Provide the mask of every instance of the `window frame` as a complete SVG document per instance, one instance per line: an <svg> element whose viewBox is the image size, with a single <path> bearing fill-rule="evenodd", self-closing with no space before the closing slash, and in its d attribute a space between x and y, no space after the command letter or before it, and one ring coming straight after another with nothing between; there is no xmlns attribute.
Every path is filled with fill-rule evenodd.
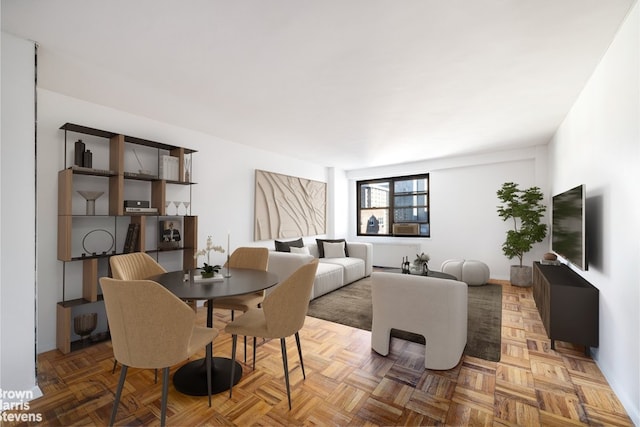
<svg viewBox="0 0 640 427"><path fill-rule="evenodd" d="M356 181L356 236L378 237L427 238L431 237L430 210L430 173L418 174L361 180ZM411 195L416 196L420 196L424 195L426 199L426 221L417 220L408 222L398 221L399 224L408 223L415 223L419 224L419 230L423 225L427 225L427 234L422 234L408 235L397 235L393 234L393 226L395 222L395 183L402 181L415 180L418 179L426 179L426 189L407 193L398 193L399 196ZM378 207L362 208L363 186L373 185L371 184L387 184L389 187L388 202L388 206L384 207ZM370 234L362 231L362 223L361 225L362 212L371 211L382 209L387 210L387 234ZM398 206L398 209L417 207L423 207L423 205L413 205L409 206Z"/></svg>

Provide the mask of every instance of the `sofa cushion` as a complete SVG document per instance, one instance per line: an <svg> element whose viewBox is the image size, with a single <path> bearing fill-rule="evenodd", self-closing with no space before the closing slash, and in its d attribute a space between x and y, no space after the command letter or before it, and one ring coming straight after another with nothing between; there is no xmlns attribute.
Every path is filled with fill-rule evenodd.
<svg viewBox="0 0 640 427"><path fill-rule="evenodd" d="M349 255L346 242L345 239L316 239L319 256L319 258L323 258L325 257L324 250L324 246L323 246L325 242L331 243L335 243L344 242L345 254L346 257L350 256Z"/></svg>
<svg viewBox="0 0 640 427"><path fill-rule="evenodd" d="M286 279L295 271L300 267L312 261L314 257L307 254L300 254L280 252L275 251L269 253L268 271L277 274L279 282L284 281Z"/></svg>
<svg viewBox="0 0 640 427"><path fill-rule="evenodd" d="M291 241L281 241L275 240L274 242L275 246L275 250L279 252L290 252L290 247L295 247L299 248L304 247L303 239L299 237L299 239Z"/></svg>
<svg viewBox="0 0 640 427"><path fill-rule="evenodd" d="M330 243L332 242L324 242L323 244L324 254L325 258L345 258L345 247L346 243L344 242Z"/></svg>
<svg viewBox="0 0 640 427"><path fill-rule="evenodd" d="M320 265L325 264L333 264L339 266L344 269L344 284L348 284L365 277L365 262L361 259L353 257L345 257L341 258L323 258L320 263Z"/></svg>
<svg viewBox="0 0 640 427"><path fill-rule="evenodd" d="M339 288L345 284L344 279L344 270L340 265L328 263L320 262L317 269L311 299L313 299Z"/></svg>
<svg viewBox="0 0 640 427"><path fill-rule="evenodd" d="M291 253L304 254L309 255L310 253L309 249L307 246L299 247L294 247L292 246L289 248Z"/></svg>
<svg viewBox="0 0 640 427"><path fill-rule="evenodd" d="M310 255L314 256L316 258L320 258L319 254L318 245L314 243L310 244L305 245L309 250Z"/></svg>

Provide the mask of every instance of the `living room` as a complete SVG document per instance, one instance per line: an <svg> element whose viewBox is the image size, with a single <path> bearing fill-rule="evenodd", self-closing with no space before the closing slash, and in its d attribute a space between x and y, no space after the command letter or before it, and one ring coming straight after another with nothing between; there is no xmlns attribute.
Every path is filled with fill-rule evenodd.
<svg viewBox="0 0 640 427"><path fill-rule="evenodd" d="M255 148L172 123L169 119L151 118L114 108L112 98L96 104L46 87L51 72L44 52L38 67L37 110L37 160L33 159L33 85L33 42L2 33L2 283L2 368L0 379L3 390L29 390L35 387L34 355L56 348L56 303L61 300L62 264L55 257L57 241L57 172L64 167L62 124L69 122L182 145L198 150L193 161L193 212L199 215L199 242L203 245L207 235L212 235L216 243L223 244L230 233L233 245L267 245L271 242L253 242L253 198L254 170L261 169L328 183L327 236L380 243L379 239L357 237L355 219L355 180L429 172L431 181L432 236L418 241L423 251L431 255L434 267L449 258L481 259L490 266L492 278L507 279L510 262L500 251L506 225L496 215L496 191L504 181L514 181L525 187L536 185L542 188L548 204L552 195L579 184L586 184L588 201L596 222L590 236L593 247L588 271L579 273L600 290L600 346L592 351L593 357L635 423L640 425L640 383L638 335L640 328L638 279L640 265L637 192L640 101L638 61L640 51L638 8L635 3L563 122L547 143L458 156L454 154L396 165L344 169ZM550 247L547 239L526 256L527 264L539 259ZM396 238L383 241L415 244L416 239ZM152 96L142 84L140 96ZM8 157L26 162L8 162ZM34 270L32 278L23 272Z"/></svg>

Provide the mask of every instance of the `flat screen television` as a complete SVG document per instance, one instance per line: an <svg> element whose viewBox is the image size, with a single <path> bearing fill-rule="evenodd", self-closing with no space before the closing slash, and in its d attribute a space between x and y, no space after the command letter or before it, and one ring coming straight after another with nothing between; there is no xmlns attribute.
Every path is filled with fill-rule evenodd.
<svg viewBox="0 0 640 427"><path fill-rule="evenodd" d="M563 258L570 263L583 270L587 270L586 244L585 225L585 185L580 185L571 189L553 196L552 201L552 225L551 229L552 235L552 251Z"/></svg>

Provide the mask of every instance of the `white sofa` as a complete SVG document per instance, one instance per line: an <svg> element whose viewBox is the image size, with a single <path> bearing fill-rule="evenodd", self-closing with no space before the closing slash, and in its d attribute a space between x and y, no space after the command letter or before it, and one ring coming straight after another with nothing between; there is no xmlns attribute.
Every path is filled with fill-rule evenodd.
<svg viewBox="0 0 640 427"><path fill-rule="evenodd" d="M425 337L425 368L436 370L447 370L456 366L459 362L467 342L468 290L467 284L460 281L412 275L383 272L374 272L371 276L372 306L372 324L371 345L373 350L384 356L389 355L390 333L392 328L419 334Z"/></svg>
<svg viewBox="0 0 640 427"><path fill-rule="evenodd" d="M268 271L277 274L280 280L284 280L302 265L307 263L316 258L320 259L310 299L313 299L372 274L372 243L346 242L348 257L335 258L319 258L319 253L317 243L309 243L304 246L309 249L309 254L270 251L269 256Z"/></svg>

